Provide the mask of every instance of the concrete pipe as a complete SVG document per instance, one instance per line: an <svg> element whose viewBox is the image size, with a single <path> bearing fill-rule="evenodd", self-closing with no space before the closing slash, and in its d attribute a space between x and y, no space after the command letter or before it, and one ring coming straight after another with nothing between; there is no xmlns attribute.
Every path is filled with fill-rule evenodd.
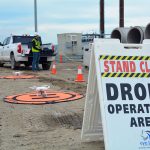
<svg viewBox="0 0 150 150"><path fill-rule="evenodd" d="M145 29L144 35L144 39L150 39L150 23L148 24L147 25Z"/></svg>
<svg viewBox="0 0 150 150"><path fill-rule="evenodd" d="M126 28L120 27L121 28L116 28L112 31L111 36L111 38L119 39L121 43L127 43L127 34L130 28Z"/></svg>
<svg viewBox="0 0 150 150"><path fill-rule="evenodd" d="M134 27L132 27L129 31L127 35L127 43L132 43L139 44L143 42L145 29L144 27L136 26Z"/></svg>

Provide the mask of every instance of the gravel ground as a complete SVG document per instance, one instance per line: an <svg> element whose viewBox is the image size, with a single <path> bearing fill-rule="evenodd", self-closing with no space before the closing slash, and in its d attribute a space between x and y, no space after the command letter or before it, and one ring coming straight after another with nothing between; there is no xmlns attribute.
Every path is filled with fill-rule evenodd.
<svg viewBox="0 0 150 150"><path fill-rule="evenodd" d="M13 104L4 102L3 99L6 96L22 93L29 92L32 90L28 87L34 86L38 86L48 84L55 90L67 90L79 93L85 95L86 91L87 82L84 83L76 83L74 82L77 72L77 67L79 62L57 64L57 75L51 75L49 71L40 71L36 73L32 73L30 68L25 70L23 67L19 68L24 74L33 74L39 77L38 78L32 79L19 79L15 80L11 79L0 79L0 142L0 150L57 150L104 150L104 145L103 141L86 143L81 142L81 131L83 115L84 107L85 97L79 100L75 101L54 104L36 105ZM12 71L9 66L5 66L0 68L0 76L12 75ZM84 77L86 81L88 77L88 70L83 69Z"/></svg>

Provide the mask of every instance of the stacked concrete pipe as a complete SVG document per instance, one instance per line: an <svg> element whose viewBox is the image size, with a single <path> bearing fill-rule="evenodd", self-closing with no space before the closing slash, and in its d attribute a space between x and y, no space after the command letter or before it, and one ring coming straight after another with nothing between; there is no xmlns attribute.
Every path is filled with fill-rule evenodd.
<svg viewBox="0 0 150 150"><path fill-rule="evenodd" d="M147 25L145 29L144 35L144 39L150 39L150 23L148 24Z"/></svg>
<svg viewBox="0 0 150 150"><path fill-rule="evenodd" d="M145 27L137 26L133 27L131 27L129 31L128 30L127 39L127 43L131 43L138 44L142 43L144 39Z"/></svg>
<svg viewBox="0 0 150 150"><path fill-rule="evenodd" d="M115 38L120 40L121 43L128 43L139 44L143 43L143 40L146 39L150 39L150 23L148 23L146 27L138 26L128 28L120 27L114 29L111 34L111 38Z"/></svg>
<svg viewBox="0 0 150 150"><path fill-rule="evenodd" d="M121 43L127 43L127 35L130 28L118 27L120 28L116 28L112 31L111 36L111 38L119 39Z"/></svg>

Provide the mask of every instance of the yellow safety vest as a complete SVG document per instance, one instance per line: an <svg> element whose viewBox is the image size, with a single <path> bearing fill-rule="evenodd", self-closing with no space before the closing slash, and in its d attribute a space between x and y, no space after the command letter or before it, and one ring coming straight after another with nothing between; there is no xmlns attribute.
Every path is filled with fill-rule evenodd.
<svg viewBox="0 0 150 150"><path fill-rule="evenodd" d="M39 41L34 38L32 41L35 41L35 47L39 48L38 49L36 49L32 47L32 52L40 52L40 50L37 50L40 49L40 41Z"/></svg>

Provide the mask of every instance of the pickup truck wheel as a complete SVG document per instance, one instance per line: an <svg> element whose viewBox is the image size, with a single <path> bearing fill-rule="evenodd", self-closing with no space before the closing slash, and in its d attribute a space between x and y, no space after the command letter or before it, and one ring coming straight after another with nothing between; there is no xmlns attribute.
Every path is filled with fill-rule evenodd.
<svg viewBox="0 0 150 150"><path fill-rule="evenodd" d="M12 54L10 58L11 58L11 69L13 69L13 71L16 67L16 63L14 55Z"/></svg>
<svg viewBox="0 0 150 150"><path fill-rule="evenodd" d="M24 64L26 68L30 66L30 63L26 62Z"/></svg>
<svg viewBox="0 0 150 150"><path fill-rule="evenodd" d="M0 63L0 67L3 67L4 65L4 63Z"/></svg>
<svg viewBox="0 0 150 150"><path fill-rule="evenodd" d="M42 66L43 70L49 70L51 65L51 62L45 62L47 63L42 63Z"/></svg>

